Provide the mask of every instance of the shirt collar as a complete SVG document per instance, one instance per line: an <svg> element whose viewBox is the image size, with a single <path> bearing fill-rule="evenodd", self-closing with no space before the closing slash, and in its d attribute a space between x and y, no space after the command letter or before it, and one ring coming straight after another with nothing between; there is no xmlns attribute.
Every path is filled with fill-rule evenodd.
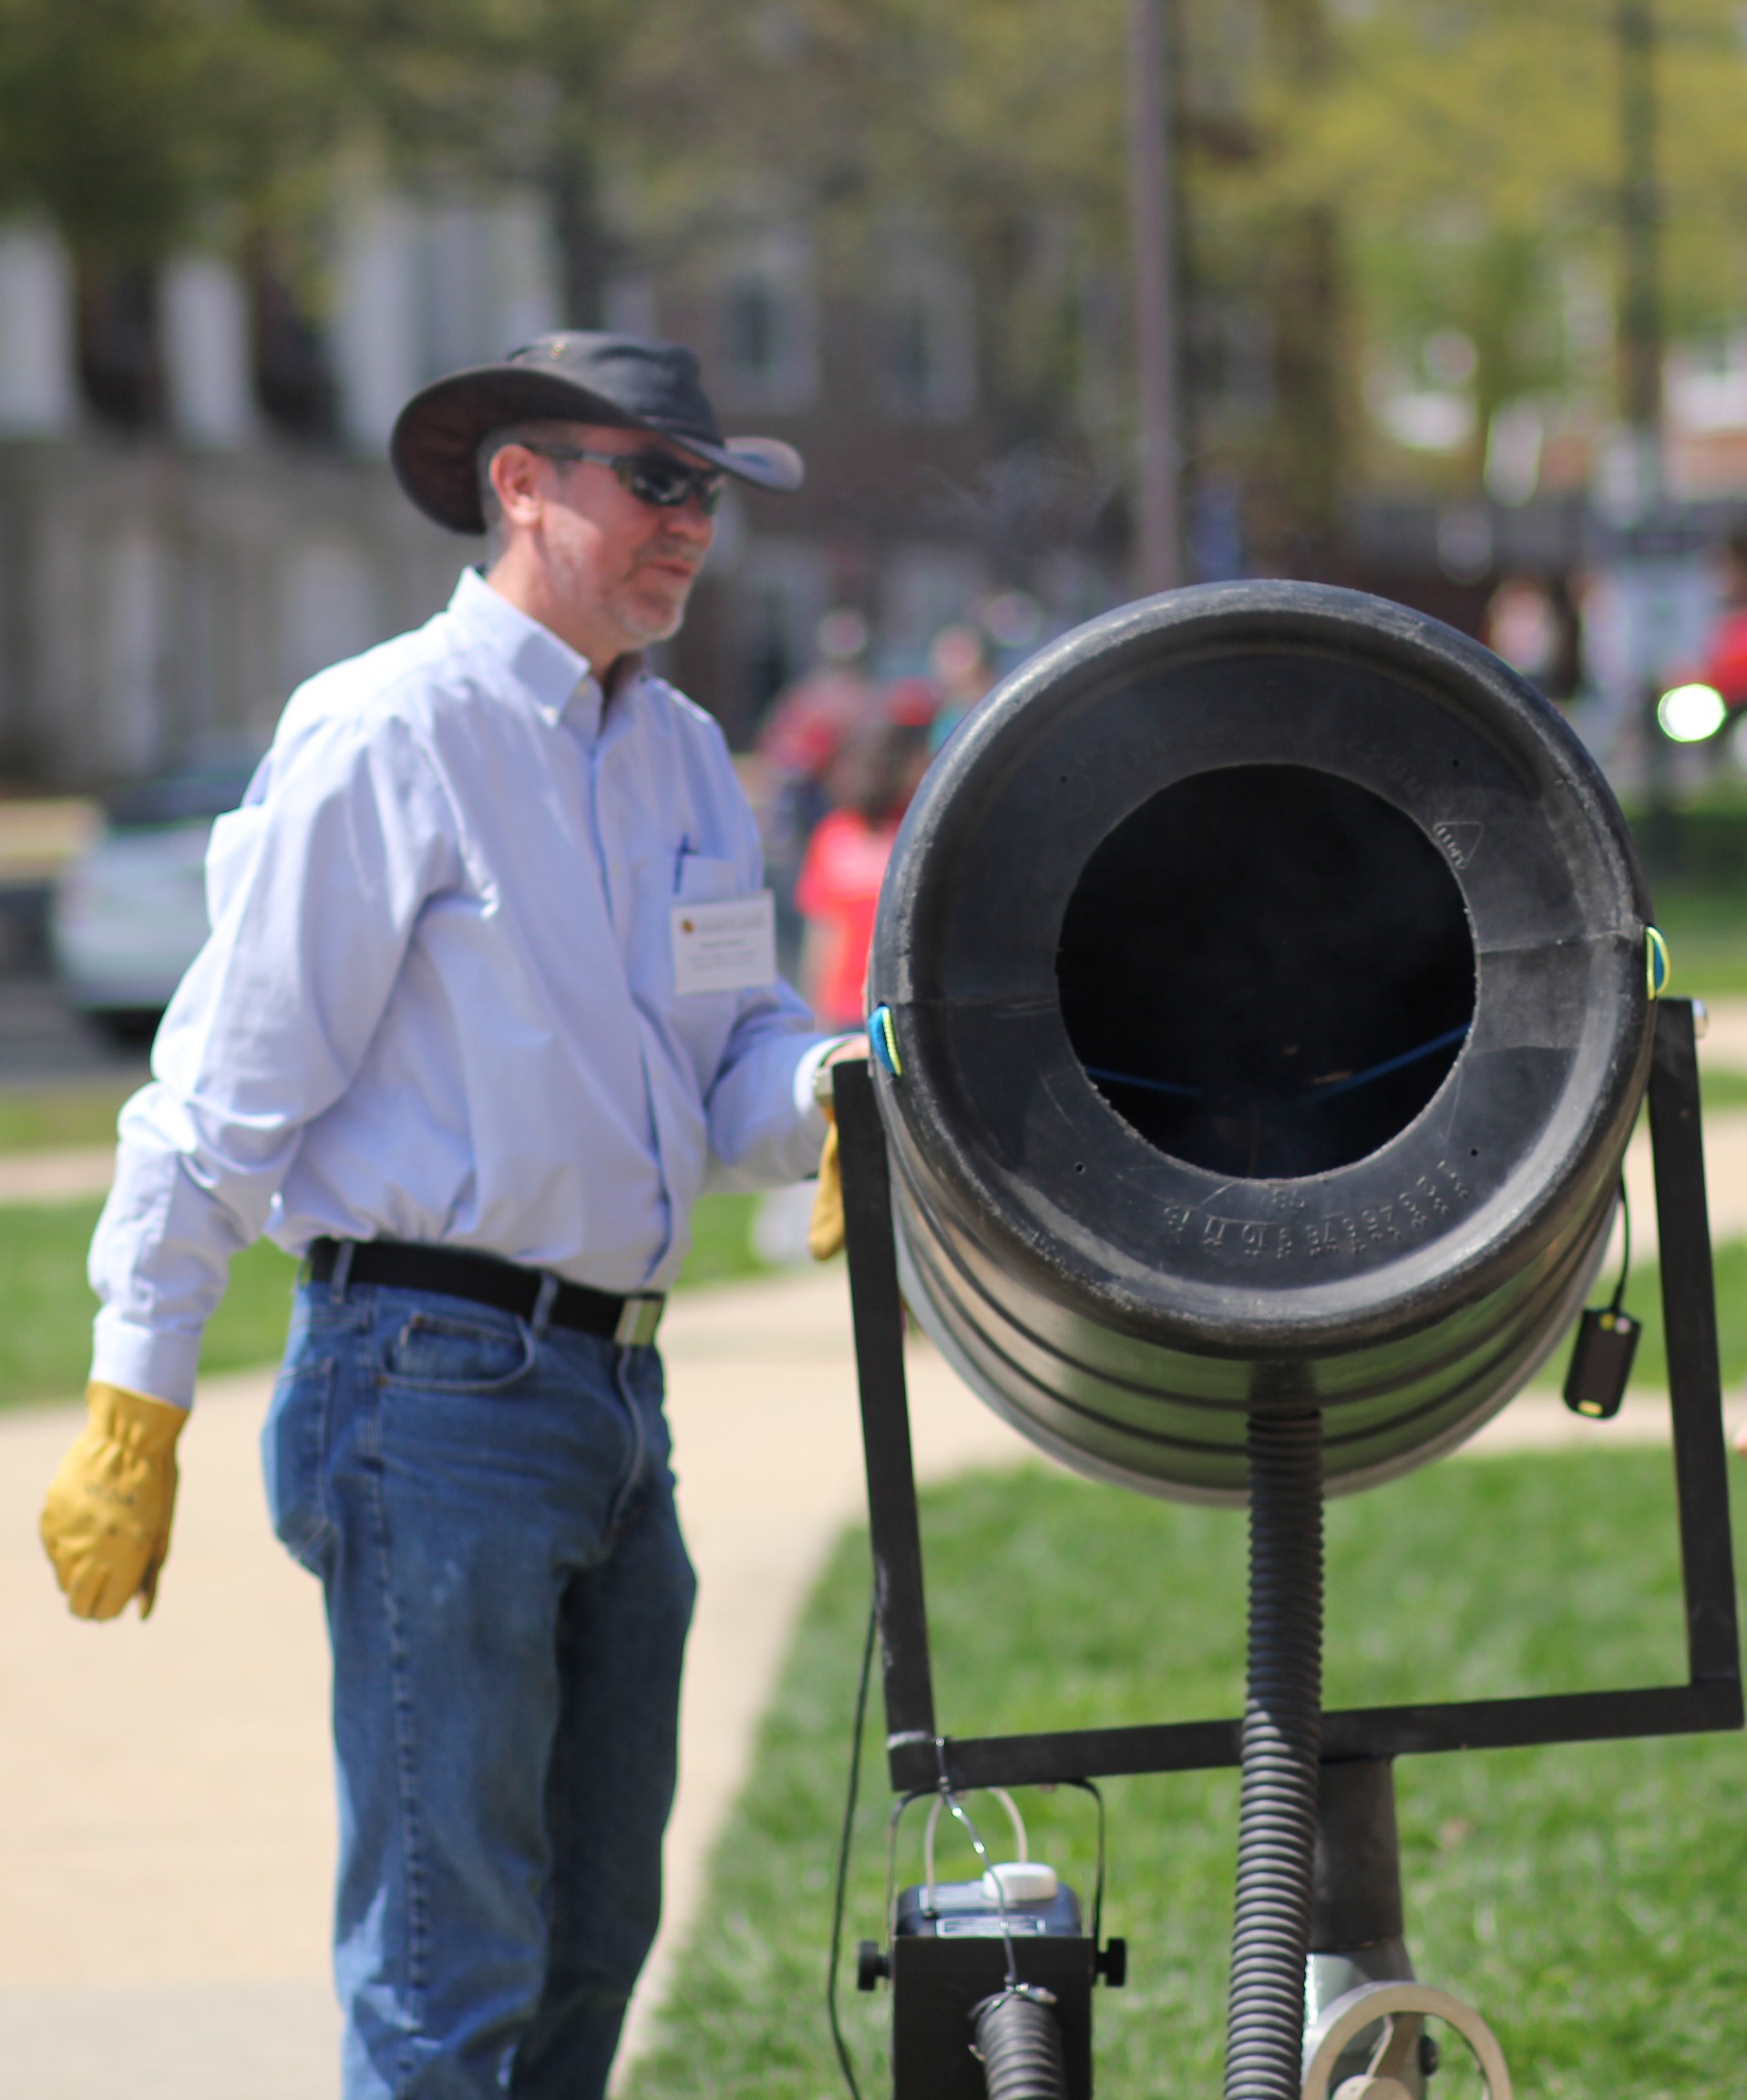
<svg viewBox="0 0 1747 2100"><path fill-rule="evenodd" d="M542 715L555 726L575 704L587 695L597 724L603 698L588 658L498 593L476 567L463 571L450 602L449 611L486 643L529 693ZM611 694L624 692L644 668L642 656L619 660L610 670Z"/></svg>

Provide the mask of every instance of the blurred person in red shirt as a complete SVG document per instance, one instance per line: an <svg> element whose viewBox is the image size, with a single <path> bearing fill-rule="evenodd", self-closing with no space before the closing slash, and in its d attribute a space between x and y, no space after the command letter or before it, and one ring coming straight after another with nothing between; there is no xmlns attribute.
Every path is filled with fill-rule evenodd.
<svg viewBox="0 0 1747 2100"><path fill-rule="evenodd" d="M821 618L816 634L817 657L814 665L779 695L759 732L756 747L761 757L778 774L820 785L843 747L860 727L881 713L879 687L858 666L870 641L867 622L853 609L838 608Z"/></svg>
<svg viewBox="0 0 1747 2100"><path fill-rule="evenodd" d="M1700 758L1701 771L1712 771L1728 761L1741 767L1747 758L1747 528L1736 528L1720 550L1720 606L1701 656L1662 667L1657 685L1670 688L1656 712L1668 734L1688 746ZM1670 724L1664 710L1677 698L1676 689L1709 687L1722 710L1714 720L1701 714L1700 725L1686 735Z"/></svg>
<svg viewBox="0 0 1747 2100"><path fill-rule="evenodd" d="M930 727L937 707L933 690L926 680L909 678L891 689L883 716L855 734L830 774L839 805L819 822L809 842L796 888L796 903L805 921L800 986L826 1026L859 1026L863 1014L868 962L880 887L902 817L930 763Z"/></svg>
<svg viewBox="0 0 1747 2100"><path fill-rule="evenodd" d="M854 609L840 607L827 613L817 624L815 664L779 695L756 737L755 755L766 786L759 810L767 879L776 901L779 960L785 975L796 975L802 931L795 898L795 886L812 832L832 803L827 784L833 767L859 728L880 716L881 691L860 667L870 640L868 623Z"/></svg>
<svg viewBox="0 0 1747 2100"><path fill-rule="evenodd" d="M1702 662L1694 674L1699 681L1716 689L1733 715L1747 705L1747 529L1738 528L1730 537L1723 550L1722 606Z"/></svg>

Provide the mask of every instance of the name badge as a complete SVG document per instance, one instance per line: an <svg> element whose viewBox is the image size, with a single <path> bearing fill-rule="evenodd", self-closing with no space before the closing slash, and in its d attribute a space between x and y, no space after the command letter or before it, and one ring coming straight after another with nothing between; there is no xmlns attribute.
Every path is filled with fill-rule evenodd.
<svg viewBox="0 0 1747 2100"><path fill-rule="evenodd" d="M775 905L772 891L766 889L739 898L673 904L670 912L675 990L681 995L744 990L770 984L776 977Z"/></svg>

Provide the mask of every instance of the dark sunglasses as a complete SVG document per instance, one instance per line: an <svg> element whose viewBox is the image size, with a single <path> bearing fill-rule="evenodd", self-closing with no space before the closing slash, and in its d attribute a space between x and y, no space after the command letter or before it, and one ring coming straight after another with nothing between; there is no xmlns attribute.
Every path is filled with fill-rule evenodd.
<svg viewBox="0 0 1747 2100"><path fill-rule="evenodd" d="M694 498L705 517L715 513L725 478L720 469L694 467L660 452L623 454L605 453L557 444L528 443L526 449L557 461L594 463L607 468L635 499L658 509L676 509Z"/></svg>

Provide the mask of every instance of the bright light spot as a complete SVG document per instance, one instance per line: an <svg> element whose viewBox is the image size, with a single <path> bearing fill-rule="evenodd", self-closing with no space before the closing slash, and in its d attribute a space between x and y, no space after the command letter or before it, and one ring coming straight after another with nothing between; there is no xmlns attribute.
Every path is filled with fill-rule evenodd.
<svg viewBox="0 0 1747 2100"><path fill-rule="evenodd" d="M1666 736L1680 743L1695 743L1711 737L1723 726L1728 711L1721 695L1713 687L1701 684L1688 684L1664 694L1658 705L1658 719Z"/></svg>
<svg viewBox="0 0 1747 2100"><path fill-rule="evenodd" d="M1412 390L1389 394L1377 404L1377 411L1386 429L1397 442L1412 449L1447 453L1458 449L1471 437L1476 417L1472 399L1464 394L1431 390Z"/></svg>

